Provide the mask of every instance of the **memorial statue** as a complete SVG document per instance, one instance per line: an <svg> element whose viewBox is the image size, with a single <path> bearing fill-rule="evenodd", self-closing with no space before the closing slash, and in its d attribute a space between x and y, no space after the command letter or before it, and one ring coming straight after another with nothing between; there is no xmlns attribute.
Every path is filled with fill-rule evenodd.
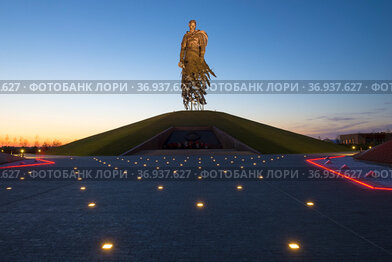
<svg viewBox="0 0 392 262"><path fill-rule="evenodd" d="M189 29L184 36L181 44L180 61L177 65L182 68L182 74L181 85L183 102L186 110L191 110L195 109L199 110L203 110L206 103L205 97L207 86L210 86L210 74L217 77L204 60L205 49L208 41L208 37L205 31L201 30L196 30L196 21L192 19L189 23Z"/></svg>

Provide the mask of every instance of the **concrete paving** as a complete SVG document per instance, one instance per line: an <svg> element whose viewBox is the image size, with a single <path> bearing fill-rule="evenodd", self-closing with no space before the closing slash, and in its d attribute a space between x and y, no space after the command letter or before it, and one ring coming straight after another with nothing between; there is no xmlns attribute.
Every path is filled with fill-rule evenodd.
<svg viewBox="0 0 392 262"><path fill-rule="evenodd" d="M42 157L56 164L5 169L0 169L0 252L2 261L71 261L104 260L143 261L355 261L388 261L392 259L391 225L392 209L392 192L369 190L343 179L315 176L320 170L304 160L325 155L287 155L151 156L105 157ZM105 243L113 243L113 249L104 250L100 247ZM289 243L297 243L300 248L295 250L289 248ZM291 170L290 176L282 176L281 170ZM197 207L197 202L204 202L204 207ZM95 203L95 207L88 207L88 203ZM62 175L53 175L56 170ZM242 172L246 175L234 177ZM189 174L182 170L191 170Z"/></svg>

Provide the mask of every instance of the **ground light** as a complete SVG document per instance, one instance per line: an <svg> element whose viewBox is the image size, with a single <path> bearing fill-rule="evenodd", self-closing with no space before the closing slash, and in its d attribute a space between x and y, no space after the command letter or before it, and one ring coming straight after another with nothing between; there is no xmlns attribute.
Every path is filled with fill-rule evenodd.
<svg viewBox="0 0 392 262"><path fill-rule="evenodd" d="M310 207L313 206L314 206L314 202L309 201L309 202L306 203L306 205Z"/></svg>
<svg viewBox="0 0 392 262"><path fill-rule="evenodd" d="M236 189L237 187L237 190L242 190L243 188L243 186L241 185L237 185Z"/></svg>
<svg viewBox="0 0 392 262"><path fill-rule="evenodd" d="M88 207L92 207L91 208L96 206L97 205L93 202L92 202L88 204Z"/></svg>
<svg viewBox="0 0 392 262"><path fill-rule="evenodd" d="M7 187L6 190L11 190L13 188L11 187Z"/></svg>
<svg viewBox="0 0 392 262"><path fill-rule="evenodd" d="M196 203L196 206L199 208L203 208L204 207L204 203L200 201Z"/></svg>
<svg viewBox="0 0 392 262"><path fill-rule="evenodd" d="M113 244L111 243L105 243L100 247L104 250L109 250L113 248Z"/></svg>
<svg viewBox="0 0 392 262"><path fill-rule="evenodd" d="M288 245L290 249L292 249L296 250L300 248L299 244L295 243L289 243Z"/></svg>
<svg viewBox="0 0 392 262"><path fill-rule="evenodd" d="M86 187L82 186L81 188L80 186L80 190L84 191L85 189L86 191Z"/></svg>
<svg viewBox="0 0 392 262"><path fill-rule="evenodd" d="M161 185L160 185L156 188L159 190L163 190L164 187Z"/></svg>

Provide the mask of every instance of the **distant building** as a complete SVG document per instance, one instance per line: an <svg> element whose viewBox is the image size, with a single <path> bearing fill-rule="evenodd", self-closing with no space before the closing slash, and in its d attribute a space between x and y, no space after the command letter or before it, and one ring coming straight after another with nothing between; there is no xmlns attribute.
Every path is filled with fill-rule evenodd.
<svg viewBox="0 0 392 262"><path fill-rule="evenodd" d="M339 144L339 140L337 139L332 139L327 138L323 139L323 141L336 144Z"/></svg>
<svg viewBox="0 0 392 262"><path fill-rule="evenodd" d="M387 141L392 139L392 133L386 133L383 132L379 133L362 133L350 134L340 135L339 137L340 143L345 144L362 145L376 145L381 144Z"/></svg>

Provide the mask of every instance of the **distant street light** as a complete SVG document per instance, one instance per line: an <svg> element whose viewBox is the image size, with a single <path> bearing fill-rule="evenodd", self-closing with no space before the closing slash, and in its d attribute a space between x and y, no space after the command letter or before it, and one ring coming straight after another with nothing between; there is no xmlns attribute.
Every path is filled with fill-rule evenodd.
<svg viewBox="0 0 392 262"><path fill-rule="evenodd" d="M300 248L299 244L295 243L289 243L288 245L290 249L295 249L293 250L298 249Z"/></svg>
<svg viewBox="0 0 392 262"><path fill-rule="evenodd" d="M204 207L204 203L200 201L201 202L197 202L196 205L198 208L203 208Z"/></svg>
<svg viewBox="0 0 392 262"><path fill-rule="evenodd" d="M111 243L105 243L100 247L105 250L109 250L113 248L113 244Z"/></svg>

